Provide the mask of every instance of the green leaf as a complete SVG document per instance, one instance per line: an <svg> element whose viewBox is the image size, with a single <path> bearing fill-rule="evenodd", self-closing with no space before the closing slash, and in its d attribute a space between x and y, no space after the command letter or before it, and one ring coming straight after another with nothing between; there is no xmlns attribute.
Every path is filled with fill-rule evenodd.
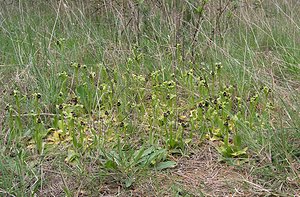
<svg viewBox="0 0 300 197"><path fill-rule="evenodd" d="M151 148L146 149L143 154L142 157L144 157L151 154L154 150L155 152L155 148L153 147L149 147Z"/></svg>
<svg viewBox="0 0 300 197"><path fill-rule="evenodd" d="M239 148L241 147L242 143L241 144L241 139L240 135L236 134L233 139L234 145Z"/></svg>
<svg viewBox="0 0 300 197"><path fill-rule="evenodd" d="M244 149L236 151L231 154L232 156L236 157L244 155L245 155L248 153L246 152L248 148L249 147L245 147Z"/></svg>
<svg viewBox="0 0 300 197"><path fill-rule="evenodd" d="M144 147L142 147L142 148L134 153L134 157L133 162L136 164L138 164L143 157L144 151L145 153Z"/></svg>
<svg viewBox="0 0 300 197"><path fill-rule="evenodd" d="M216 148L217 150L223 157L228 158L232 156L232 151L233 153L231 146L225 144L221 145L222 146Z"/></svg>
<svg viewBox="0 0 300 197"><path fill-rule="evenodd" d="M75 160L79 158L79 155L73 150L68 150L68 155L66 159L65 157L65 162L70 163L74 162Z"/></svg>
<svg viewBox="0 0 300 197"><path fill-rule="evenodd" d="M198 14L202 14L203 10L203 7L202 6L198 6L196 9L196 11Z"/></svg>
<svg viewBox="0 0 300 197"><path fill-rule="evenodd" d="M167 153L165 149L159 149L161 150L157 150L150 155L149 156L147 160L146 164L150 163L152 164L156 164L154 163L161 161L159 160L163 160L166 155L166 153Z"/></svg>
<svg viewBox="0 0 300 197"><path fill-rule="evenodd" d="M151 155L155 153L154 151L157 151L152 147L149 148L144 151L142 156L140 160L139 161L140 164L143 165L148 165L151 161L149 163L149 157L150 159Z"/></svg>
<svg viewBox="0 0 300 197"><path fill-rule="evenodd" d="M134 181L133 179L129 177L129 179L128 177L125 181L125 187L127 188L131 187Z"/></svg>
<svg viewBox="0 0 300 197"><path fill-rule="evenodd" d="M110 160L106 161L105 165L104 163L105 168L110 169L116 169L117 166L116 163Z"/></svg>
<svg viewBox="0 0 300 197"><path fill-rule="evenodd" d="M178 164L176 162L172 161L167 161L165 162L161 162L157 165L156 169L159 170L163 170L169 168L173 168Z"/></svg>

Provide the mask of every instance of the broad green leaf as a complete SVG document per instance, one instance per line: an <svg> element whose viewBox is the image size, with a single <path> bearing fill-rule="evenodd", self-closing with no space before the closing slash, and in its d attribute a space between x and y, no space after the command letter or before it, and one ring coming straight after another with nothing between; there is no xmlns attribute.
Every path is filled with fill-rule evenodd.
<svg viewBox="0 0 300 197"><path fill-rule="evenodd" d="M161 162L157 165L156 169L159 170L163 170L169 168L173 168L178 164L176 162L172 161L167 161L165 162Z"/></svg>
<svg viewBox="0 0 300 197"><path fill-rule="evenodd" d="M245 155L247 154L246 150L247 152L248 147L246 147L243 149L232 153L231 155L235 157Z"/></svg>
<svg viewBox="0 0 300 197"><path fill-rule="evenodd" d="M79 156L74 150L69 150L68 153L68 155L66 159L65 158L65 162L70 163L76 160Z"/></svg>
<svg viewBox="0 0 300 197"><path fill-rule="evenodd" d="M116 167L116 163L111 160L107 160L109 161L106 161L104 165L106 167L104 168L111 169L116 169L117 165Z"/></svg>
<svg viewBox="0 0 300 197"><path fill-rule="evenodd" d="M131 187L134 181L133 179L129 177L129 179L128 177L125 181L125 187L127 188Z"/></svg>

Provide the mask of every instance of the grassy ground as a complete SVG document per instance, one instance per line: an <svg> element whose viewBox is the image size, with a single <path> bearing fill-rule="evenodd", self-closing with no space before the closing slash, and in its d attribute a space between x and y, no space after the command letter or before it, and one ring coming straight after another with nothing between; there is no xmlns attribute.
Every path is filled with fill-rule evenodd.
<svg viewBox="0 0 300 197"><path fill-rule="evenodd" d="M299 18L300 4L292 0L240 1L219 0L215 1L168 1L135 1L131 0L117 1L31 1L0 1L0 192L1 196L231 196L297 196L300 192L299 162L300 156L300 52L299 43L300 23Z"/></svg>

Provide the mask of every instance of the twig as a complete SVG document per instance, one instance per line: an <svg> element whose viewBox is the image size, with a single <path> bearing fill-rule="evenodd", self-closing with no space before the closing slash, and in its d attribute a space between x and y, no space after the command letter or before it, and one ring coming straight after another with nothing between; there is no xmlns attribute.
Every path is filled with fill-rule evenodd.
<svg viewBox="0 0 300 197"><path fill-rule="evenodd" d="M278 195L276 195L272 192L264 188L260 185L259 185L247 180L242 180L245 182L255 187L256 188L260 189L260 190L269 193L267 194L271 194L276 196Z"/></svg>

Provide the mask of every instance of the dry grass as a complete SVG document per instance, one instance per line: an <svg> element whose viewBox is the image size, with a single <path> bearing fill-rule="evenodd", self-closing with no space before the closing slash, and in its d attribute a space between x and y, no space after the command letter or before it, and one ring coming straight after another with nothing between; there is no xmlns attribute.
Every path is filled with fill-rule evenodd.
<svg viewBox="0 0 300 197"><path fill-rule="evenodd" d="M284 193L279 193L267 188L262 184L255 183L258 177L253 175L251 165L232 166L219 161L219 156L212 144L209 143L204 145L190 157L173 158L178 164L176 168L165 172L153 172L144 176L140 177L139 181L130 189L124 190L120 184L111 179L97 180L93 183L88 177L72 176L67 173L62 172L55 167L50 168L51 162L47 162L43 167L43 187L40 189L39 196L60 196L65 193L64 188L68 188L71 191L76 191L73 196L103 196L107 197L118 196L124 197L128 196L141 197L145 196L149 197L170 196L182 196L186 195L193 196L238 196L242 197L267 196L284 196L288 193L297 195L300 191L300 187L296 179L289 181L288 190ZM96 166L90 166L90 175L97 172ZM296 171L300 168L299 163L293 163Z"/></svg>

